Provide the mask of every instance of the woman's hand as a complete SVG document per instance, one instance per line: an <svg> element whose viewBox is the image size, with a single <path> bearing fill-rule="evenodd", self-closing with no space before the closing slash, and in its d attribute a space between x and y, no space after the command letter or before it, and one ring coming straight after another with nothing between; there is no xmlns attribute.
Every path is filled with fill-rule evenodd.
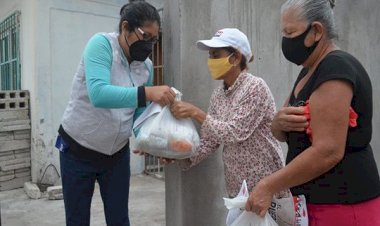
<svg viewBox="0 0 380 226"><path fill-rule="evenodd" d="M176 162L175 159L171 159L162 157L160 157L160 163L166 165L171 164Z"/></svg>
<svg viewBox="0 0 380 226"><path fill-rule="evenodd" d="M150 101L160 104L162 106L164 106L172 104L174 102L176 94L175 93L169 86L154 86L150 87L145 87L145 92L146 98L149 102Z"/></svg>
<svg viewBox="0 0 380 226"><path fill-rule="evenodd" d="M147 156L148 154L142 151L138 150L133 150L133 152L134 154L142 156L142 155Z"/></svg>
<svg viewBox="0 0 380 226"><path fill-rule="evenodd" d="M176 101L171 105L171 109L170 109L174 117L178 119L185 118L190 118L190 117L197 121L198 123L203 124L203 123L206 119L207 114L199 108L189 103L182 101Z"/></svg>
<svg viewBox="0 0 380 226"><path fill-rule="evenodd" d="M171 109L170 109L174 117L178 119L183 118L195 117L194 116L198 108L191 104L183 101L176 101L172 104Z"/></svg>
<svg viewBox="0 0 380 226"><path fill-rule="evenodd" d="M271 204L274 194L271 190L269 186L262 180L255 186L251 192L248 200L246 204L246 211L251 211L262 217L264 217Z"/></svg>
<svg viewBox="0 0 380 226"><path fill-rule="evenodd" d="M295 131L300 132L305 131L305 130L308 126L307 118L304 115L304 108L302 107L282 107L276 114L272 122L272 130L287 132Z"/></svg>

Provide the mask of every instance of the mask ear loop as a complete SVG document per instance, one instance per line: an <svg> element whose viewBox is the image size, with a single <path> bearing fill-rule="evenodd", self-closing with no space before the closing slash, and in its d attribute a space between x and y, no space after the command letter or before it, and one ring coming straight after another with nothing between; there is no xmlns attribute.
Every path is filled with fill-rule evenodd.
<svg viewBox="0 0 380 226"><path fill-rule="evenodd" d="M126 43L129 49L130 46L129 43L127 39L127 35L124 35L124 38ZM124 29L128 32L126 33L129 34L128 28L127 30L124 25L123 28ZM129 21L124 20L127 22ZM121 36L121 33L120 34Z"/></svg>
<svg viewBox="0 0 380 226"><path fill-rule="evenodd" d="M233 64L234 70L234 74L236 74L236 70L238 70L236 68L240 66L240 63L234 64L236 63ZM236 52L237 52L236 50L233 54L234 54L236 59L237 61ZM240 54L241 54L241 53L240 52Z"/></svg>
<svg viewBox="0 0 380 226"><path fill-rule="evenodd" d="M233 65L233 74L237 75L236 74L237 66L239 66L239 64L235 64L235 62L231 65ZM236 51L232 53L231 52L230 58L233 54L235 57L235 61L237 59L236 56Z"/></svg>
<svg viewBox="0 0 380 226"><path fill-rule="evenodd" d="M235 55L235 59L236 57L236 52L237 51L233 52L227 57L229 58L234 55ZM234 63L232 64L234 68L235 67L238 66Z"/></svg>
<svg viewBox="0 0 380 226"><path fill-rule="evenodd" d="M126 43L130 49L130 46L126 36L124 36Z"/></svg>
<svg viewBox="0 0 380 226"><path fill-rule="evenodd" d="M310 27L306 30L310 30L308 32L309 34L311 29L313 32L314 37L316 37L317 33L316 35L316 30L312 23L308 26ZM321 38L318 40L314 40L314 44L312 46L316 43L319 43L321 41L322 37L321 35Z"/></svg>
<svg viewBox="0 0 380 226"><path fill-rule="evenodd" d="M313 31L315 37L316 35L317 37L317 32L314 26L313 28L312 28L314 32ZM319 40L315 40L315 43L319 43L322 39L323 34L322 34Z"/></svg>

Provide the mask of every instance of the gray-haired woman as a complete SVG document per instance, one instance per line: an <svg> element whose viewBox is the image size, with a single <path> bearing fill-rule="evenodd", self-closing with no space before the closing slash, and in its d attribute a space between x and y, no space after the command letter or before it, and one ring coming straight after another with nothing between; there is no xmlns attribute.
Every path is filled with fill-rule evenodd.
<svg viewBox="0 0 380 226"><path fill-rule="evenodd" d="M305 195L309 217L309 225L313 226L317 225L330 226L342 225L346 226L361 225L380 225L380 217L378 213L380 206L380 179L370 144L372 133L372 91L371 82L367 73L359 61L351 55L341 50L334 44L333 39L337 36L333 15L334 0L287 0L282 7L282 24L283 34L282 49L285 57L290 61L303 67L291 93L283 108L277 113L272 123L272 131L278 140L287 142L289 147L286 167L265 178L254 188L246 205L246 209L262 215L267 211L273 195L278 191L290 188L295 195Z"/></svg>

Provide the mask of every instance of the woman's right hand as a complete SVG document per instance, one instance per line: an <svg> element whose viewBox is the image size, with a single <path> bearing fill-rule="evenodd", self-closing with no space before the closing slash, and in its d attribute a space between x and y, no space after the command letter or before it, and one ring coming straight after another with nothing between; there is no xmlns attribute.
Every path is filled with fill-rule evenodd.
<svg viewBox="0 0 380 226"><path fill-rule="evenodd" d="M308 122L306 116L304 116L304 108L302 107L282 107L276 114L272 122L272 131L275 130L279 132L289 132L293 131L300 132L305 131L305 130L308 126Z"/></svg>
<svg viewBox="0 0 380 226"><path fill-rule="evenodd" d="M145 92L146 98L149 102L150 101L160 104L162 106L164 106L172 104L174 102L176 94L175 93L169 86L164 85L162 86L157 86L145 87Z"/></svg>
<svg viewBox="0 0 380 226"><path fill-rule="evenodd" d="M206 119L207 114L199 108L192 104L182 101L176 101L171 105L170 109L174 117L178 119L185 118L191 118L195 119L198 123L203 124L203 123Z"/></svg>
<svg viewBox="0 0 380 226"><path fill-rule="evenodd" d="M197 109L195 106L189 103L182 101L175 101L173 105L172 105L170 109L174 117L178 119L184 118L188 118L192 117Z"/></svg>

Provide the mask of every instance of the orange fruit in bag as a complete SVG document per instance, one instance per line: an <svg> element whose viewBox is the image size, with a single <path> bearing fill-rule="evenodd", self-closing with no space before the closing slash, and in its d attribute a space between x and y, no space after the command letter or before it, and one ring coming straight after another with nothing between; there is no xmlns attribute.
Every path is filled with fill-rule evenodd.
<svg viewBox="0 0 380 226"><path fill-rule="evenodd" d="M189 142L185 140L172 140L170 143L170 149L174 151L181 152L190 152L192 149L192 144Z"/></svg>

